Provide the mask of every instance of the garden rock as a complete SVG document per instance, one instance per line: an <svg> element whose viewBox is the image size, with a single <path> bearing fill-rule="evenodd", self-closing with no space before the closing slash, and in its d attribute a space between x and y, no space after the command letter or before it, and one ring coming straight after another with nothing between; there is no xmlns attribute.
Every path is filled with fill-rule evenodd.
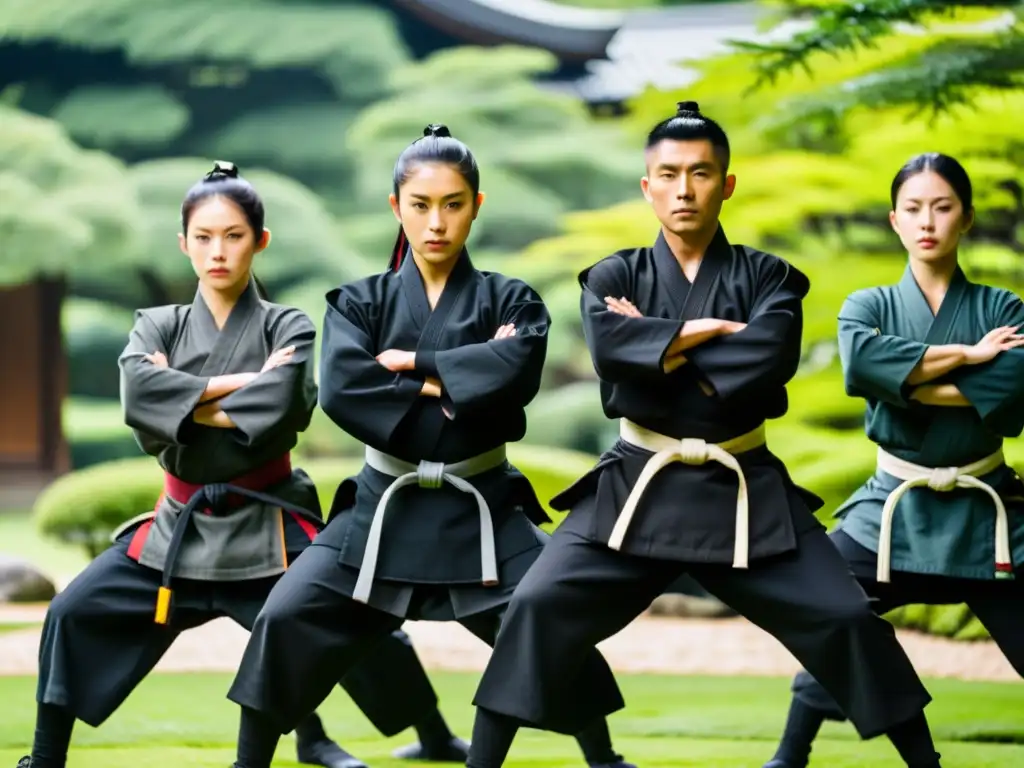
<svg viewBox="0 0 1024 768"><path fill-rule="evenodd" d="M55 584L27 561L6 555L0 554L0 604L9 603L49 602L56 594Z"/></svg>

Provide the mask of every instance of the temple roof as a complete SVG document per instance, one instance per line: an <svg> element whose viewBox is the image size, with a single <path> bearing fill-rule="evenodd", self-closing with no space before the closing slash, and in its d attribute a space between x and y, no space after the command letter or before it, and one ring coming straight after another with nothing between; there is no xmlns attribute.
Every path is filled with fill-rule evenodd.
<svg viewBox="0 0 1024 768"><path fill-rule="evenodd" d="M514 43L549 50L563 60L586 60L603 57L608 44L621 27L628 15L622 12L589 9L567 6L545 0L393 0L394 5L404 8L432 26L469 41L484 44Z"/></svg>
<svg viewBox="0 0 1024 768"><path fill-rule="evenodd" d="M767 34L757 28L769 10L749 2L723 2L613 11L567 6L545 0L390 0L396 6L401 7L430 26L473 45L515 44L546 49L563 61L584 68L584 75L544 83L546 87L572 93L590 104L619 104L650 87L665 90L683 88L697 76L686 64L729 51L729 40L766 40L789 35L807 22L786 22Z"/></svg>

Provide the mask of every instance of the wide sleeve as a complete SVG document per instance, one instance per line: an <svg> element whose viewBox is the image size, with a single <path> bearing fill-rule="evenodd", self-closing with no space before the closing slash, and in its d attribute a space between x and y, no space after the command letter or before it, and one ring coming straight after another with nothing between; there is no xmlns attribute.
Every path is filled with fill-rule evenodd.
<svg viewBox="0 0 1024 768"><path fill-rule="evenodd" d="M663 361L669 347L677 337L683 325L681 320L647 317L627 317L610 311L605 302L606 297L624 297L636 304L640 298L631 294L627 263L619 257L611 257L580 273L582 323L585 338L596 373L606 382L617 383L656 378L664 380Z"/></svg>
<svg viewBox="0 0 1024 768"><path fill-rule="evenodd" d="M515 336L438 351L417 351L416 366L424 374L436 376L442 383L442 405L448 417L453 420L491 406L501 404L521 409L529 404L539 391L546 354L551 317L541 298L526 284L517 280L511 280L501 288L497 298L498 318L494 330L503 325L515 325Z"/></svg>
<svg viewBox="0 0 1024 768"><path fill-rule="evenodd" d="M684 353L689 363L711 387L718 398L727 399L741 393L784 386L796 373L800 360L803 322L802 302L809 289L809 280L798 270L781 259L775 259L772 263L761 268L745 328L738 332L717 337L701 345L688 349Z"/></svg>
<svg viewBox="0 0 1024 768"><path fill-rule="evenodd" d="M387 446L396 428L419 400L423 382L422 378L392 371L377 362L373 340L375 336L371 323L366 299L357 297L350 289L344 288L329 292L323 330L320 366L320 406L335 424L358 440L381 450Z"/></svg>
<svg viewBox="0 0 1024 768"><path fill-rule="evenodd" d="M306 314L296 309L289 309L279 315L269 330L273 352L293 345L294 351L289 362L258 375L254 380L219 400L220 409L231 418L236 427L231 434L244 445L253 447L283 431L299 433L308 428L317 400L317 388L314 375L314 355L315 327Z"/></svg>
<svg viewBox="0 0 1024 768"><path fill-rule="evenodd" d="M1024 349L1018 348L1001 352L989 362L974 366L961 366L952 372L950 380L973 406L987 426L1005 437L1018 437L1024 430ZM1024 304L1020 298L1008 291L1000 291L995 301L991 302L990 327L1015 326L1024 328Z"/></svg>
<svg viewBox="0 0 1024 768"><path fill-rule="evenodd" d="M169 368L158 367L145 359L145 355L159 352L168 357L174 333L172 313L155 314L141 309L136 314L127 345L118 359L122 407L126 424L138 433L136 437L141 445L147 445L153 440L174 445L183 445L192 425L192 413L207 387L209 379Z"/></svg>
<svg viewBox="0 0 1024 768"><path fill-rule="evenodd" d="M918 341L881 333L881 313L877 305L881 298L876 290L856 292L848 297L841 308L838 320L838 340L840 360L844 373L845 391L850 396L879 401L902 407L909 407L909 396L913 387L906 383L906 379L923 358L928 346Z"/></svg>

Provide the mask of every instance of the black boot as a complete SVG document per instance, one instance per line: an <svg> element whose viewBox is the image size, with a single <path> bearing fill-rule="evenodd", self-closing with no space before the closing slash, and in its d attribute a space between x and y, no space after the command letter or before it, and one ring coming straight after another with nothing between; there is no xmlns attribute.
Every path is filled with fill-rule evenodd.
<svg viewBox="0 0 1024 768"><path fill-rule="evenodd" d="M296 729L298 762L308 765L316 765L325 768L368 768L365 763L349 753L328 737L317 714L314 713L302 721Z"/></svg>
<svg viewBox="0 0 1024 768"><path fill-rule="evenodd" d="M430 714L414 726L418 737L418 742L397 749L391 754L396 758L410 760L434 762L447 762L465 764L469 751L469 745L452 733L439 709L435 708Z"/></svg>
<svg viewBox="0 0 1024 768"><path fill-rule="evenodd" d="M461 739L453 735L446 743L427 747L420 741L395 750L392 754L396 758L409 760L433 762L445 762L465 764L469 753L469 744Z"/></svg>
<svg viewBox="0 0 1024 768"><path fill-rule="evenodd" d="M313 742L297 743L297 759L300 764L323 766L323 768L369 768L364 762L349 753L332 740L325 736L324 738Z"/></svg>
<svg viewBox="0 0 1024 768"><path fill-rule="evenodd" d="M812 745L826 717L825 713L805 703L794 695L791 702L783 735L774 757L762 768L806 768L809 762Z"/></svg>

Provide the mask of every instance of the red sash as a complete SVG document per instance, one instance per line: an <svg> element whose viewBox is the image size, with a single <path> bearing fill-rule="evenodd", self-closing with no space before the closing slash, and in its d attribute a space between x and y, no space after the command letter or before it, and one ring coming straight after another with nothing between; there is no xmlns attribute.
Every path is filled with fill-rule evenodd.
<svg viewBox="0 0 1024 768"><path fill-rule="evenodd" d="M262 466L227 483L241 488L261 492L273 485L288 479L292 473L289 453L284 455ZM153 509L158 510L166 497L183 504L187 504L190 498L204 486L186 482L165 472L164 488ZM139 525L132 537L127 554L132 559L138 561L153 523L152 518ZM312 542L318 533L317 529L307 520L293 512L288 512ZM229 505L240 505L246 501L245 497L235 494L229 494L227 498ZM211 510L203 509L204 514L210 514Z"/></svg>

